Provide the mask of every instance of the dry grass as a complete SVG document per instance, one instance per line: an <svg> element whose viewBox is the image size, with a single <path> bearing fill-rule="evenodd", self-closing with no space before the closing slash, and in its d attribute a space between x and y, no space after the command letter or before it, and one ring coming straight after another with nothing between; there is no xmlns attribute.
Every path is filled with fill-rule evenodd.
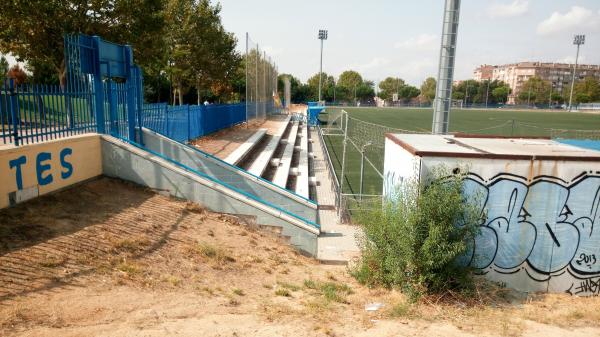
<svg viewBox="0 0 600 337"><path fill-rule="evenodd" d="M350 277L345 267L320 265L316 261L302 256L272 236L247 227L235 217L211 213L193 204L156 195L142 189L107 180L69 194L69 198L54 197L4 211L4 218L12 219L11 232L25 238L37 235L38 242L4 250L0 258L0 278L0 335L41 334L38 329L55 329L53 335L63 335L63 328L86 327L71 334L86 335L103 334L95 326L117 329L131 328L130 334L144 334L141 326L161 326L152 312L170 322L199 321L205 316L224 317L223 324L252 317L258 321L250 330L240 330L237 335L250 335L266 326L289 327L284 333L274 329L274 334L318 336L351 335L364 330L366 335L441 334L427 331L430 326L446 325L470 334L504 335L509 336L528 335L530 322L537 322L536 329L546 327L598 329L591 333L600 333L600 298L580 298L563 295L526 296L486 282L478 282L474 296L467 297L452 293L422 298L418 303L410 303L404 295L394 290L365 288ZM60 214L55 208L61 208L66 212L81 200L87 200L93 207L79 207L78 226L73 231L73 220ZM30 218L37 214L51 214L47 224L53 231L38 227L18 227L18 223L43 223L41 218ZM383 308L374 312L365 312L365 304L384 303ZM215 332L196 327L197 336ZM380 331L386 323L394 328L390 331ZM407 324L416 330L405 331ZM61 228L60 235L55 238L57 228ZM34 206L34 211L23 210Z"/></svg>

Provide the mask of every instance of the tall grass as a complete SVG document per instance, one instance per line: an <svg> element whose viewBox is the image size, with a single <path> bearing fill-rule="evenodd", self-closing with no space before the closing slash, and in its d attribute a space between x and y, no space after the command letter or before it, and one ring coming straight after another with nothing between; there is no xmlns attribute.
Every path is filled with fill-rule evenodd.
<svg viewBox="0 0 600 337"><path fill-rule="evenodd" d="M472 288L472 269L457 262L460 256L466 253L478 232L478 225L481 215L474 196L466 201L462 193L464 175L460 172L452 173L446 168L441 167L434 170L426 181L421 182L413 181L404 182L394 195L382 201L381 205L358 211L356 215L357 222L362 226L364 235L360 243L362 254L361 259L351 272L359 282L371 286L381 286L400 289L414 299L424 294L443 292L448 290L465 291Z"/></svg>

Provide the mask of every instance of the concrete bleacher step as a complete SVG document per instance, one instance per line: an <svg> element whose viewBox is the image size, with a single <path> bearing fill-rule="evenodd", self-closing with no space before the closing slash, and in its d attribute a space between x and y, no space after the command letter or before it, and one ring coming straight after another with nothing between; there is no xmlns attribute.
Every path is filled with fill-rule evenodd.
<svg viewBox="0 0 600 337"><path fill-rule="evenodd" d="M291 119L291 116L288 116L284 121L278 131L274 134L269 142L263 150L259 155L254 161L248 169L250 173L257 176L261 176L264 172L269 164L271 159L281 140L282 136L287 128Z"/></svg>
<svg viewBox="0 0 600 337"><path fill-rule="evenodd" d="M251 151L256 145L260 143L260 140L267 134L267 129L259 129L250 137L226 158L224 161L232 165L238 165Z"/></svg>
<svg viewBox="0 0 600 337"><path fill-rule="evenodd" d="M288 136L284 151L275 172L272 182L277 185L285 188L286 186L290 171L295 144L298 132L298 128L299 124L294 122Z"/></svg>
<svg viewBox="0 0 600 337"><path fill-rule="evenodd" d="M305 198L309 198L309 174L308 151L308 127L305 123L302 127L300 144L300 148L298 153L299 157L299 161L298 166L295 171L296 171L296 180L295 193Z"/></svg>

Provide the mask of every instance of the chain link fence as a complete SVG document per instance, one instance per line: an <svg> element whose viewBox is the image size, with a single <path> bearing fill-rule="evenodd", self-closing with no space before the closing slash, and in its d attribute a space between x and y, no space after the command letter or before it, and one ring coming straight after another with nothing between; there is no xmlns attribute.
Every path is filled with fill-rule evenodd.
<svg viewBox="0 0 600 337"><path fill-rule="evenodd" d="M246 111L248 123L254 120L265 120L269 115L281 113L282 109L281 102L278 93L277 83L278 71L276 64L273 61L259 45L250 38L249 34L246 34L246 41L245 66L246 74Z"/></svg>

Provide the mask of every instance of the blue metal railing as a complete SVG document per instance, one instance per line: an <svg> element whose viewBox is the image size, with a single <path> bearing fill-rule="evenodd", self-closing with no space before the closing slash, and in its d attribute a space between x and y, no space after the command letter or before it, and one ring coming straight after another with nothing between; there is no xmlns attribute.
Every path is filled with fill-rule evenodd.
<svg viewBox="0 0 600 337"><path fill-rule="evenodd" d="M184 142L193 139L242 123L246 121L246 103L235 104L215 105L189 105L171 106L164 103L157 104L145 104L142 110L142 122L143 126L180 142Z"/></svg>
<svg viewBox="0 0 600 337"><path fill-rule="evenodd" d="M5 79L0 84L0 138L4 144L12 144L16 146L61 138L78 134L98 131L94 116L93 93L92 87L81 87L76 90L63 90L57 85L16 84L15 79Z"/></svg>

